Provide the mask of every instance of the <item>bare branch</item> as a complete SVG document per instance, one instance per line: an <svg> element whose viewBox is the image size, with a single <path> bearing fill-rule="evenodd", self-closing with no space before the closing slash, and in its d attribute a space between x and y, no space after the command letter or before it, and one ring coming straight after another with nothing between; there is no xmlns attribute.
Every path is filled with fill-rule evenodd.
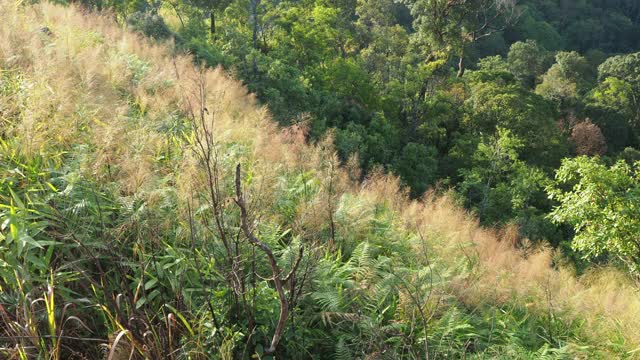
<svg viewBox="0 0 640 360"><path fill-rule="evenodd" d="M299 253L296 261L288 275L282 280L285 283L289 282L292 278L292 277L296 272L300 264L302 257L303 257L304 247L303 245L300 245L299 249Z"/></svg>
<svg viewBox="0 0 640 360"><path fill-rule="evenodd" d="M258 239L252 232L249 225L246 202L242 193L241 180L241 166L239 163L236 167L235 181L236 197L235 201L239 208L241 213L241 228L245 236L253 246L260 248L264 252L268 259L272 270L272 279L278 295L280 303L280 311L278 323L274 332L270 346L264 351L265 355L270 355L274 353L282 336L289 313L289 302L285 293L283 284L292 279L300 263L303 253L303 247L300 245L300 252L298 258L291 271L284 279L280 278L280 270L275 257L272 251L268 245Z"/></svg>

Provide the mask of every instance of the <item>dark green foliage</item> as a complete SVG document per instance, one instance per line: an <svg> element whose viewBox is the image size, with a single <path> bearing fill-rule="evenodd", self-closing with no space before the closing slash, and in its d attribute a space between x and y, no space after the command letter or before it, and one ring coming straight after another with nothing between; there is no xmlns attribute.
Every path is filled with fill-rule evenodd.
<svg viewBox="0 0 640 360"><path fill-rule="evenodd" d="M147 36L157 40L165 40L171 37L173 34L164 21L157 13L138 11L131 15L127 20L128 25L134 30L142 33Z"/></svg>
<svg viewBox="0 0 640 360"><path fill-rule="evenodd" d="M584 112L586 117L592 119L593 123L597 125L602 131L606 139L608 149L612 153L618 153L628 146L632 146L638 142L632 127L628 124L628 118L621 114L613 108L594 104L589 104L585 107Z"/></svg>
<svg viewBox="0 0 640 360"><path fill-rule="evenodd" d="M628 118L631 126L637 130L640 125L640 52L631 54L612 57L608 59L598 67L598 77L600 84L594 92L594 98L598 102L615 109L620 112Z"/></svg>
<svg viewBox="0 0 640 360"><path fill-rule="evenodd" d="M436 157L437 153L435 148L415 143L408 143L403 149L399 159L396 162L396 173L408 182L407 183L412 184L412 190L414 195L418 196L434 184L437 174L437 162Z"/></svg>
<svg viewBox="0 0 640 360"><path fill-rule="evenodd" d="M465 126L473 132L485 134L495 133L498 128L508 129L516 136L523 140L523 160L539 166L555 166L566 153L566 146L563 139L558 132L556 124L557 115L551 103L510 80L505 81L501 78L491 79L481 72L470 76L471 94L466 104L468 108L465 120Z"/></svg>
<svg viewBox="0 0 640 360"><path fill-rule="evenodd" d="M539 46L534 40L528 40L525 42L517 42L512 44L507 57L507 61L509 69L523 85L530 88L534 86L538 77L543 74L547 67L549 62L549 57L547 51Z"/></svg>
<svg viewBox="0 0 640 360"><path fill-rule="evenodd" d="M626 147L620 154L620 158L624 160L626 162L631 165L639 161L640 161L640 151L634 148L630 147Z"/></svg>
<svg viewBox="0 0 640 360"><path fill-rule="evenodd" d="M617 1L585 0L573 1L551 0L526 0L522 2L527 8L526 16L530 18L516 28L517 34L521 31L523 32L520 39L531 38L542 43L548 49L557 50L564 48L585 52L590 49L598 48L610 53L621 52L628 52L638 47L638 39L631 34L637 31L640 22L637 5L632 1L623 0ZM549 46L553 45L560 45L559 47ZM534 36L538 34L543 36Z"/></svg>

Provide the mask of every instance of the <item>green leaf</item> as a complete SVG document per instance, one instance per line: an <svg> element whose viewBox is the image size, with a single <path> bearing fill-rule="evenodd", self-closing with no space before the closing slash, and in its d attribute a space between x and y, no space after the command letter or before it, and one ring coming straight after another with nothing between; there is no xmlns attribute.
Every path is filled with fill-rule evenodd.
<svg viewBox="0 0 640 360"><path fill-rule="evenodd" d="M158 282L159 281L155 278L151 279L145 283L144 288L146 290L148 290L155 286Z"/></svg>

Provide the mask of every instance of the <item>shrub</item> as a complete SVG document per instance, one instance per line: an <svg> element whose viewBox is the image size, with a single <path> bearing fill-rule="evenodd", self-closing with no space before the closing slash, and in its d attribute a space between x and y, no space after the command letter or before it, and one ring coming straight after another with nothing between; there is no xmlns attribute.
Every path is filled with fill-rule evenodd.
<svg viewBox="0 0 640 360"><path fill-rule="evenodd" d="M130 16L127 20L128 26L133 30L141 33L156 40L165 40L170 38L174 35L162 18L159 15L149 11L137 11Z"/></svg>

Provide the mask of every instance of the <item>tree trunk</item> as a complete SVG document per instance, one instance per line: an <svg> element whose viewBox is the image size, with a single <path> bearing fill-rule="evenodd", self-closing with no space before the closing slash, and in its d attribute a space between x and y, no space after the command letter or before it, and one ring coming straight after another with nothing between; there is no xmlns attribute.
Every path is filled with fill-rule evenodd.
<svg viewBox="0 0 640 360"><path fill-rule="evenodd" d="M417 98L414 100L412 112L411 135L413 137L416 135L419 124L420 113L419 108L421 102L423 102L426 94L428 84L426 79L420 89Z"/></svg>
<svg viewBox="0 0 640 360"><path fill-rule="evenodd" d="M253 43L253 47L256 51L258 48L258 19L257 10L261 0L252 0L251 3L252 7L253 27L253 37L252 35ZM253 58L253 74L254 78L257 78L258 69L257 68L257 59L255 55Z"/></svg>
<svg viewBox="0 0 640 360"><path fill-rule="evenodd" d="M458 70L457 77L460 78L464 76L465 70L464 57L461 55L459 59Z"/></svg>
<svg viewBox="0 0 640 360"><path fill-rule="evenodd" d="M177 16L181 24L181 25L182 30L185 26L183 19L178 8L176 4L170 1L168 3L170 4L176 13Z"/></svg>
<svg viewBox="0 0 640 360"><path fill-rule="evenodd" d="M215 35L216 31L215 18L215 13L214 9L211 9L210 14L210 33L211 35Z"/></svg>
<svg viewBox="0 0 640 360"><path fill-rule="evenodd" d="M263 251L268 259L272 272L272 279L279 298L280 306L279 318L269 346L264 351L264 355L272 355L274 354L284 332L287 319L289 316L290 310L289 303L284 290L286 285L295 283L295 275L304 253L304 246L300 246L297 260L294 263L288 275L283 278L281 276L281 270L277 263L275 256L269 246L258 239L252 232L249 225L247 208L244 197L242 193L241 180L241 166L239 163L236 167L235 181L236 195L235 202L238 206L240 210L241 223L240 226L245 236L253 246ZM290 285L290 292L294 294L295 288Z"/></svg>

